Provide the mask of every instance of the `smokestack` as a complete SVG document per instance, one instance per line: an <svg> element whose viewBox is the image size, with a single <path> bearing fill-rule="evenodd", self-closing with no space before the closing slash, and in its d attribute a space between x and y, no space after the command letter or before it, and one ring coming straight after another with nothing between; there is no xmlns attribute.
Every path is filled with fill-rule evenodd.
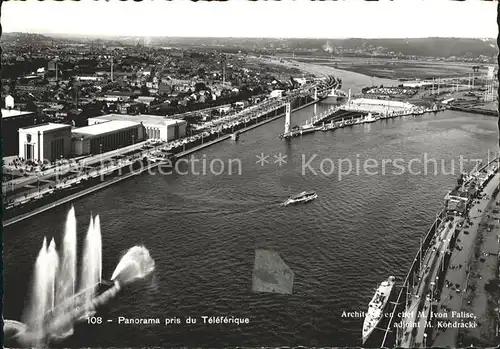
<svg viewBox="0 0 500 349"><path fill-rule="evenodd" d="M113 56L111 56L111 79L112 83L114 81L113 78L113 66L114 62L113 60Z"/></svg>

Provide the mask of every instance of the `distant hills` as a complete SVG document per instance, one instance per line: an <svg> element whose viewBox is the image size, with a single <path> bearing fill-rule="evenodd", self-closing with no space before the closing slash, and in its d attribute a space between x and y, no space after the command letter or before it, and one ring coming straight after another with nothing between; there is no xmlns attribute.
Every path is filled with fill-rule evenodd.
<svg viewBox="0 0 500 349"><path fill-rule="evenodd" d="M481 55L491 57L498 53L496 39L442 38L380 39L365 39L361 38L339 39L304 39L242 38L193 38L171 37L95 37L58 34L43 35L39 34L13 33L3 33L2 42L17 41L69 41L85 43L116 45L139 45L220 48L226 48L246 50L284 51L288 52L308 50L321 51L331 50L333 52L349 50L368 52L389 53L430 57L477 57Z"/></svg>
<svg viewBox="0 0 500 349"><path fill-rule="evenodd" d="M344 47L353 49L365 46L376 46L385 48L387 50L400 53L407 55L426 56L442 57L453 56L461 57L466 56L480 56L478 55L491 56L497 54L498 51L495 39L476 39L454 38L417 38L415 39L358 39L334 40L329 40L330 45L340 44Z"/></svg>

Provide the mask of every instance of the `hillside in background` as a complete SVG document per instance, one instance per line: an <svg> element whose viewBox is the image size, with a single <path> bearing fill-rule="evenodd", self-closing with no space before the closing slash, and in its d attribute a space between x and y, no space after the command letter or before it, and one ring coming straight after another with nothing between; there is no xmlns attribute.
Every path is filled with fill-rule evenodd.
<svg viewBox="0 0 500 349"><path fill-rule="evenodd" d="M359 52L375 54L397 54L430 57L474 57L485 56L490 57L497 55L498 51L495 39L436 38L398 39L365 39L361 38L339 39L283 39L261 38L193 38L171 37L103 37L75 36L63 34L39 35L41 34L3 33L2 42L22 41L31 42L55 41L118 45L138 45L191 47L220 48L226 48L246 50L280 51L284 52L303 51L330 52L334 54L345 52Z"/></svg>
<svg viewBox="0 0 500 349"><path fill-rule="evenodd" d="M498 53L497 47L494 39L475 39L453 38L418 38L416 39L359 39L331 40L330 43L332 46L337 43L345 48L355 49L365 46L375 46L384 48L389 51L400 53L407 55L428 56L440 57L455 56L477 56L481 55L490 56Z"/></svg>

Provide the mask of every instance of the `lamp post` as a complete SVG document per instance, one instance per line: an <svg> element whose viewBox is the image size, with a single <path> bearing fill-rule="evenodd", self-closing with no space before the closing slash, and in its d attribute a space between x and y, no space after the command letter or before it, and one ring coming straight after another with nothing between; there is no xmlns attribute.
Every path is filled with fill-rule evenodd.
<svg viewBox="0 0 500 349"><path fill-rule="evenodd" d="M443 254L443 255L441 259L441 270L443 273L444 269L444 262L446 254L445 252L447 252L443 250L443 251L440 252Z"/></svg>
<svg viewBox="0 0 500 349"><path fill-rule="evenodd" d="M438 287L439 283L439 276L436 276L436 284ZM432 306L432 302L434 298L434 294L433 292L433 296L431 300L431 304ZM439 289L438 290L439 292Z"/></svg>
<svg viewBox="0 0 500 349"><path fill-rule="evenodd" d="M434 288L435 282L433 281L430 283L431 287L431 302L434 297Z"/></svg>

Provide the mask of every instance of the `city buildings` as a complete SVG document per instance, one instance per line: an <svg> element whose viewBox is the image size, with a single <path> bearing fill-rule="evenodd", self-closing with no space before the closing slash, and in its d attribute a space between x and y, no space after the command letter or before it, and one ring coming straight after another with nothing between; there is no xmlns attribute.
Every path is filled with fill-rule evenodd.
<svg viewBox="0 0 500 349"><path fill-rule="evenodd" d="M72 151L75 156L94 154L100 154L140 142L145 139L144 129L142 124L136 122L119 120L112 120L99 123L95 123L89 126L73 129L72 134Z"/></svg>
<svg viewBox="0 0 500 349"><path fill-rule="evenodd" d="M27 111L21 111L13 109L1 109L2 117L2 128L3 150L3 156L12 156L18 154L19 137L18 132L19 129L35 125L35 113Z"/></svg>
<svg viewBox="0 0 500 349"><path fill-rule="evenodd" d="M68 158L71 154L71 125L51 123L36 125L19 129L19 158L36 162L53 162L62 158Z"/></svg>
<svg viewBox="0 0 500 349"><path fill-rule="evenodd" d="M143 125L147 138L164 141L172 141L186 136L186 129L187 123L183 120L165 118L164 116L150 115L141 114L137 115L117 114L109 114L103 116L91 118L88 119L89 125L110 121L125 121L139 123Z"/></svg>

